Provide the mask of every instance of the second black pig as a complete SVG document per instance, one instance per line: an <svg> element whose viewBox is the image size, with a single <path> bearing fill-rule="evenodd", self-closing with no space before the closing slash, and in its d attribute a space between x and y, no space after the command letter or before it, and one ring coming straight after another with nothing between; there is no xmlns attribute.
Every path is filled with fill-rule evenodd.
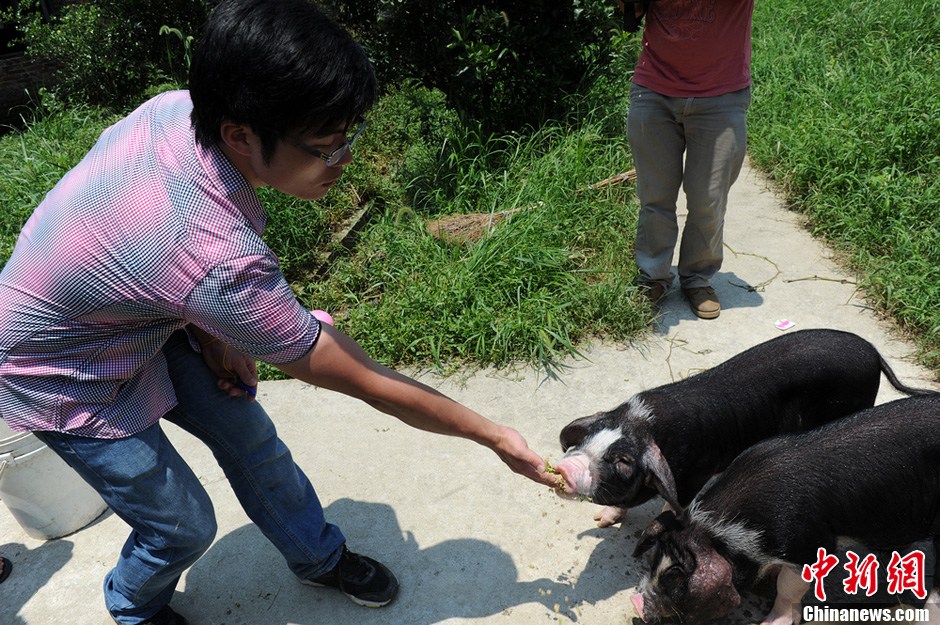
<svg viewBox="0 0 940 625"><path fill-rule="evenodd" d="M880 405L807 432L779 436L750 447L696 497L687 511L662 513L643 533L633 555L650 551L650 573L632 600L643 621L672 621L693 625L719 620L741 603L741 594L765 578L776 581L777 597L764 625L789 625L798 621L800 601L813 580L812 567L822 560L820 553L832 555L842 538L880 550L910 549L912 543L930 539L936 552L940 547L940 396L903 399ZM936 592L940 577L934 576L933 596L927 602L931 623L940 623ZM914 581L926 595L927 571L921 570ZM803 578L804 566L810 566L809 578Z"/></svg>

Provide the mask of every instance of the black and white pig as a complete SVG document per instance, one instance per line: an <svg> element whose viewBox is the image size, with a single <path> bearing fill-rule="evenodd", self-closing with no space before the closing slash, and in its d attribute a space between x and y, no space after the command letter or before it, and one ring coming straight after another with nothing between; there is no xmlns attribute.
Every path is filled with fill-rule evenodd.
<svg viewBox="0 0 940 625"><path fill-rule="evenodd" d="M874 405L882 372L896 389L910 395L930 394L934 392L903 386L873 345L853 333L828 329L809 329L786 334L755 346L710 369L683 380L638 393L617 408L571 421L559 435L565 455L554 466L565 482L558 492L563 496L586 497L606 507L595 515L598 525L607 526L618 522L627 508L644 503L659 493L675 511L686 505L713 475L720 472L742 451L756 442L778 434L806 430Z"/></svg>
<svg viewBox="0 0 940 625"><path fill-rule="evenodd" d="M842 538L873 548L901 551L917 541L931 540L936 552L940 546L940 396L901 399L869 409L806 432L778 436L750 447L698 494L686 512L665 511L644 531L633 555L638 556L649 550L650 572L631 599L644 621L674 620L689 625L696 625L720 619L741 602L741 593L763 579L776 580L777 598L764 624L787 625L798 622L800 601L810 584L802 579L803 566L817 564L820 548L832 555ZM931 624L940 622L936 591L940 577L935 575L929 605Z"/></svg>

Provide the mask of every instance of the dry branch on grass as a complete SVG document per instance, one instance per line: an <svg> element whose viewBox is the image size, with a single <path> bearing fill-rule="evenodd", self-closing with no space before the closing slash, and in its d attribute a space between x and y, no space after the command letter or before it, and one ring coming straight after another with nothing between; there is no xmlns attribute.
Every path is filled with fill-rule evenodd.
<svg viewBox="0 0 940 625"><path fill-rule="evenodd" d="M427 230L432 236L450 243L459 243L463 244L476 242L492 231L496 224L506 220L516 213L543 206L543 201L531 205L500 211L485 213L475 213L451 215L429 221L425 225ZM636 170L629 170L587 186L579 191L596 190L636 180Z"/></svg>
<svg viewBox="0 0 940 625"><path fill-rule="evenodd" d="M450 243L470 243L478 241L492 230L495 225L507 219L516 213L542 205L541 202L529 206L489 213L476 213L452 215L426 222L427 231L433 236Z"/></svg>
<svg viewBox="0 0 940 625"><path fill-rule="evenodd" d="M635 168L624 172L620 173L590 185L579 191L595 190L620 184L627 182L632 182L636 180L637 176Z"/></svg>

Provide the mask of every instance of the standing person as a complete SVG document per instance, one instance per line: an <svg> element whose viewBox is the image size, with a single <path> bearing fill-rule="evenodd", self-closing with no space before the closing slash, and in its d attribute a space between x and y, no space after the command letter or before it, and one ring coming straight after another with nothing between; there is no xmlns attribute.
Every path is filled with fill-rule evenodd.
<svg viewBox="0 0 940 625"><path fill-rule="evenodd" d="M729 191L740 172L746 151L746 112L750 102L751 25L754 0L655 0L647 3L642 48L632 81L628 119L628 139L637 171L637 190L640 206L636 246L639 284L655 304L663 298L675 279L671 265L678 237L676 202L680 187L686 192L688 214L681 238L678 262L679 284L695 315L706 320L720 315L720 303L710 281L721 267L723 255L723 227ZM627 4L626 11L634 11L634 4Z"/></svg>
<svg viewBox="0 0 940 625"><path fill-rule="evenodd" d="M105 131L86 157L57 184L29 218L0 277L0 411L12 429L32 432L76 469L133 530L103 585L106 605L113 620L124 625L178 625L187 622L168 605L182 573L210 546L217 529L212 503L198 479L161 430L161 418L175 424L209 445L247 514L282 554L293 573L304 583L337 588L359 604L378 607L391 602L399 587L393 574L376 560L350 552L340 528L326 521L317 494L278 436L271 419L253 399L258 358L301 380L358 398L418 429L466 438L492 449L512 470L547 486L554 483L542 460L515 430L495 423L426 386L372 361L352 339L316 318L296 300L279 269L276 256L260 239L267 218L255 190L265 185L309 201L323 197L351 162L353 143L366 126L363 116L376 99L376 77L362 48L307 0L226 0L213 11L192 61L189 90L160 94Z"/></svg>

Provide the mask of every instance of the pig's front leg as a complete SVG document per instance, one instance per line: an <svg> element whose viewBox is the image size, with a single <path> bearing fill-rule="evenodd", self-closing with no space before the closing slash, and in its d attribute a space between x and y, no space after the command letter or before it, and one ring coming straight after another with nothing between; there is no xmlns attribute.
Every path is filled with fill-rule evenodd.
<svg viewBox="0 0 940 625"><path fill-rule="evenodd" d="M621 521L626 514L629 508L613 506L605 506L594 515L594 520L597 521L597 526L602 528L611 526ZM672 506L665 502L663 507L663 511L667 511L671 510L678 514L680 510L673 510Z"/></svg>
<svg viewBox="0 0 940 625"><path fill-rule="evenodd" d="M598 527L609 527L621 521L627 510L627 508L622 508L615 506L605 506L598 511L593 517L596 522Z"/></svg>
<svg viewBox="0 0 940 625"><path fill-rule="evenodd" d="M783 565L779 571L776 583L777 591L775 602L771 611L760 625L792 625L799 622L799 610L802 598L811 583L804 581L797 570L789 566Z"/></svg>

